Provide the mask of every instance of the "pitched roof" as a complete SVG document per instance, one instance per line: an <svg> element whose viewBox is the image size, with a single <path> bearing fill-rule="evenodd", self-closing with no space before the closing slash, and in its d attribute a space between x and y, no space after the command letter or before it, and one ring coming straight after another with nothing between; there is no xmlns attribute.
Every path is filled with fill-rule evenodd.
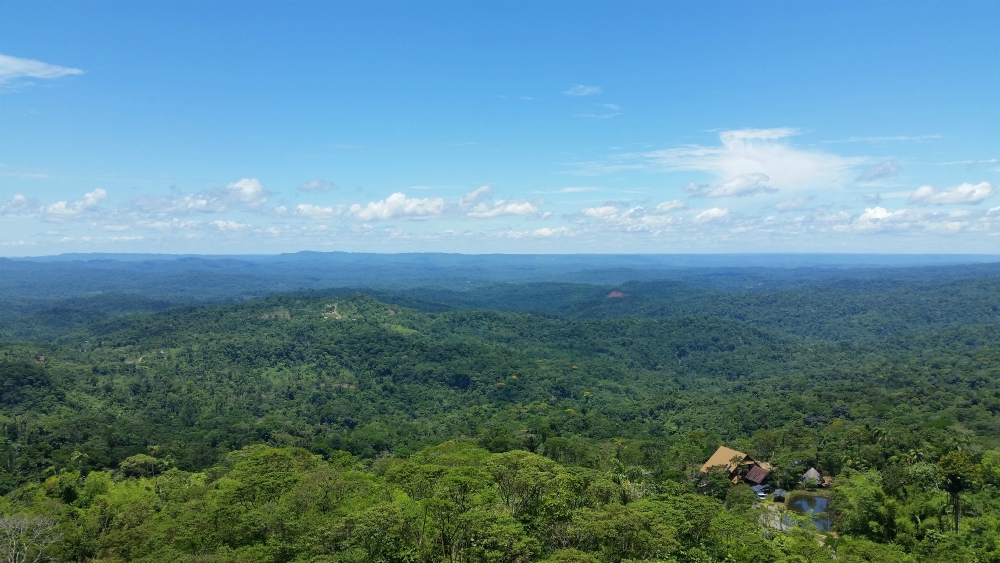
<svg viewBox="0 0 1000 563"><path fill-rule="evenodd" d="M812 467L802 475L800 481L805 482L809 480L816 480L817 484L822 483L823 480L821 475L816 469Z"/></svg>
<svg viewBox="0 0 1000 563"><path fill-rule="evenodd" d="M745 477L745 481L756 483L761 483L767 478L769 471L763 467L759 465L754 465L750 470Z"/></svg>
<svg viewBox="0 0 1000 563"><path fill-rule="evenodd" d="M705 464L700 468L701 472L706 473L713 467L723 467L730 472L735 469L731 462L736 456L741 460L747 459L747 454L728 448L724 446L720 446Z"/></svg>

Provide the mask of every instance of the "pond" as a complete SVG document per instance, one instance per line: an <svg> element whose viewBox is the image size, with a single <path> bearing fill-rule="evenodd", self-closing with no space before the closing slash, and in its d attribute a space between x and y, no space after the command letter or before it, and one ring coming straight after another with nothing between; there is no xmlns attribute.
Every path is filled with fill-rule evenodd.
<svg viewBox="0 0 1000 563"><path fill-rule="evenodd" d="M816 530L820 532L825 532L832 529L833 523L827 514L827 510L829 503L829 499L821 496L797 496L786 505L790 511L809 516ZM785 524L793 524L795 520L790 518Z"/></svg>

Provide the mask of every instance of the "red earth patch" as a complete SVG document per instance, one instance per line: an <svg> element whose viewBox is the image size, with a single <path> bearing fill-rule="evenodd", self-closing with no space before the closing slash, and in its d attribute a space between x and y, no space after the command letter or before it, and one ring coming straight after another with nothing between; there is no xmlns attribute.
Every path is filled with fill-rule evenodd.
<svg viewBox="0 0 1000 563"><path fill-rule="evenodd" d="M610 298L622 298L627 296L628 294L621 292L617 290L614 290L609 293L607 297Z"/></svg>

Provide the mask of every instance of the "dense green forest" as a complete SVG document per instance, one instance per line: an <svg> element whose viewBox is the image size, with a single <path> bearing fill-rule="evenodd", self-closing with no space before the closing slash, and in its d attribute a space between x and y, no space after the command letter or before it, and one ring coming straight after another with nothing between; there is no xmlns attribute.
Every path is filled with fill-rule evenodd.
<svg viewBox="0 0 1000 563"><path fill-rule="evenodd" d="M859 277L808 284L751 285L737 291L667 280L613 284L502 283L470 289L312 290L226 305L186 305L141 293L16 302L4 318L7 338L0 346L0 530L5 538L31 535L52 559L70 561L653 561L1000 561L1000 280L985 266L988 275L919 279ZM772 500L699 467L722 444L772 464L771 485L830 498L833 531L820 530ZM816 491L799 478L810 466L833 478L833 487Z"/></svg>

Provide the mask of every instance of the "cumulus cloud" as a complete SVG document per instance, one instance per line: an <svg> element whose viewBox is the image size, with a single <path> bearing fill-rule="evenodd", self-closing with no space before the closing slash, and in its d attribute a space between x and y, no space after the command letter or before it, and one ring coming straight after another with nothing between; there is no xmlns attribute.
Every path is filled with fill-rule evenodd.
<svg viewBox="0 0 1000 563"><path fill-rule="evenodd" d="M257 210L266 202L269 193L257 178L244 178L228 184L225 188L209 190L193 194L145 197L134 200L130 205L133 211L163 215L171 213L223 213L233 208L245 210Z"/></svg>
<svg viewBox="0 0 1000 563"><path fill-rule="evenodd" d="M745 183L760 190L761 185L752 181L766 175L770 189L800 189L810 187L835 185L848 178L848 172L854 167L866 162L865 158L845 157L820 151L802 149L790 145L785 139L797 134L796 129L787 128L747 129L720 132L721 146L708 146L694 145L648 152L637 156L646 161L648 165L668 171L703 171L714 175L722 181L717 188L725 185L734 190Z"/></svg>
<svg viewBox="0 0 1000 563"><path fill-rule="evenodd" d="M964 183L953 188L936 190L930 185L921 186L909 196L909 202L924 205L967 204L978 204L995 192L993 186L987 182L982 182L978 184Z"/></svg>
<svg viewBox="0 0 1000 563"><path fill-rule="evenodd" d="M615 216L619 213L619 208L612 205L603 205L605 206L586 208L580 211L585 216L595 218L607 218Z"/></svg>
<svg viewBox="0 0 1000 563"><path fill-rule="evenodd" d="M883 179L894 177L897 173L899 169L892 161L887 161L866 170L856 177L856 181L861 182L872 182Z"/></svg>
<svg viewBox="0 0 1000 563"><path fill-rule="evenodd" d="M227 232L239 232L251 226L249 224L231 220L217 220L210 223L217 227L220 231Z"/></svg>
<svg viewBox="0 0 1000 563"><path fill-rule="evenodd" d="M554 228L545 227L535 230L532 234L533 236L538 237L556 237L570 234L570 230L565 227L560 227Z"/></svg>
<svg viewBox="0 0 1000 563"><path fill-rule="evenodd" d="M42 214L47 220L54 221L62 221L80 217L86 213L96 211L99 207L101 202L108 198L106 191L100 188L90 192L86 193L81 200L67 201L58 201L42 208Z"/></svg>
<svg viewBox="0 0 1000 563"><path fill-rule="evenodd" d="M697 224L701 224L725 220L730 214L730 210L727 208L714 207L700 212L693 217L692 221Z"/></svg>
<svg viewBox="0 0 1000 563"><path fill-rule="evenodd" d="M638 231L657 232L680 222L679 218L667 214L687 208L686 204L679 200L671 200L662 202L650 210L638 205L622 211L617 205L609 203L602 206L581 209L580 215L585 218L595 220L599 223L616 230L633 232Z"/></svg>
<svg viewBox="0 0 1000 563"><path fill-rule="evenodd" d="M267 201L267 192L261 182L254 178L244 178L238 181L228 184L227 188L227 199L234 202L240 203L249 208L254 208L258 207Z"/></svg>
<svg viewBox="0 0 1000 563"><path fill-rule="evenodd" d="M50 64L35 60L21 58L0 54L0 84L8 83L21 78L54 79L69 75L78 75L83 74L84 70Z"/></svg>
<svg viewBox="0 0 1000 563"><path fill-rule="evenodd" d="M492 201L492 194L496 191L491 185L485 185L460 198L458 205L468 218L477 219L483 219L509 215L525 215L539 212L540 201L528 200L504 200Z"/></svg>
<svg viewBox="0 0 1000 563"><path fill-rule="evenodd" d="M338 189L338 186L331 182L320 179L315 179L311 181L305 182L298 187L298 191L309 192L325 192Z"/></svg>
<svg viewBox="0 0 1000 563"><path fill-rule="evenodd" d="M310 204L298 204L295 209L295 214L302 217L316 220L329 219L337 216L341 214L342 210L342 206L322 206Z"/></svg>
<svg viewBox="0 0 1000 563"><path fill-rule="evenodd" d="M892 211L880 206L868 208L854 221L853 225L843 226L836 230L845 230L850 229L863 232L890 229L898 230L910 228L914 224L926 218L922 215L903 209Z"/></svg>
<svg viewBox="0 0 1000 563"><path fill-rule="evenodd" d="M714 186L709 186L693 184L688 185L684 190L692 193L694 197L706 197L711 198L752 196L761 193L773 193L778 191L768 185L769 176L759 173L745 174L732 178Z"/></svg>
<svg viewBox="0 0 1000 563"><path fill-rule="evenodd" d="M600 94L602 93L602 89L597 86L590 86L578 84L571 87L567 90L563 92L565 95L573 97L579 97Z"/></svg>
<svg viewBox="0 0 1000 563"><path fill-rule="evenodd" d="M357 204L350 205L349 214L354 218L365 221L374 220L384 220L398 218L408 218L425 219L439 216L444 212L446 205L443 198L409 198L401 192L397 192L385 199L375 202L370 202L364 206Z"/></svg>
<svg viewBox="0 0 1000 563"><path fill-rule="evenodd" d="M22 194L15 194L9 202L0 204L0 216L9 215L28 215L33 213L37 208L37 204Z"/></svg>

